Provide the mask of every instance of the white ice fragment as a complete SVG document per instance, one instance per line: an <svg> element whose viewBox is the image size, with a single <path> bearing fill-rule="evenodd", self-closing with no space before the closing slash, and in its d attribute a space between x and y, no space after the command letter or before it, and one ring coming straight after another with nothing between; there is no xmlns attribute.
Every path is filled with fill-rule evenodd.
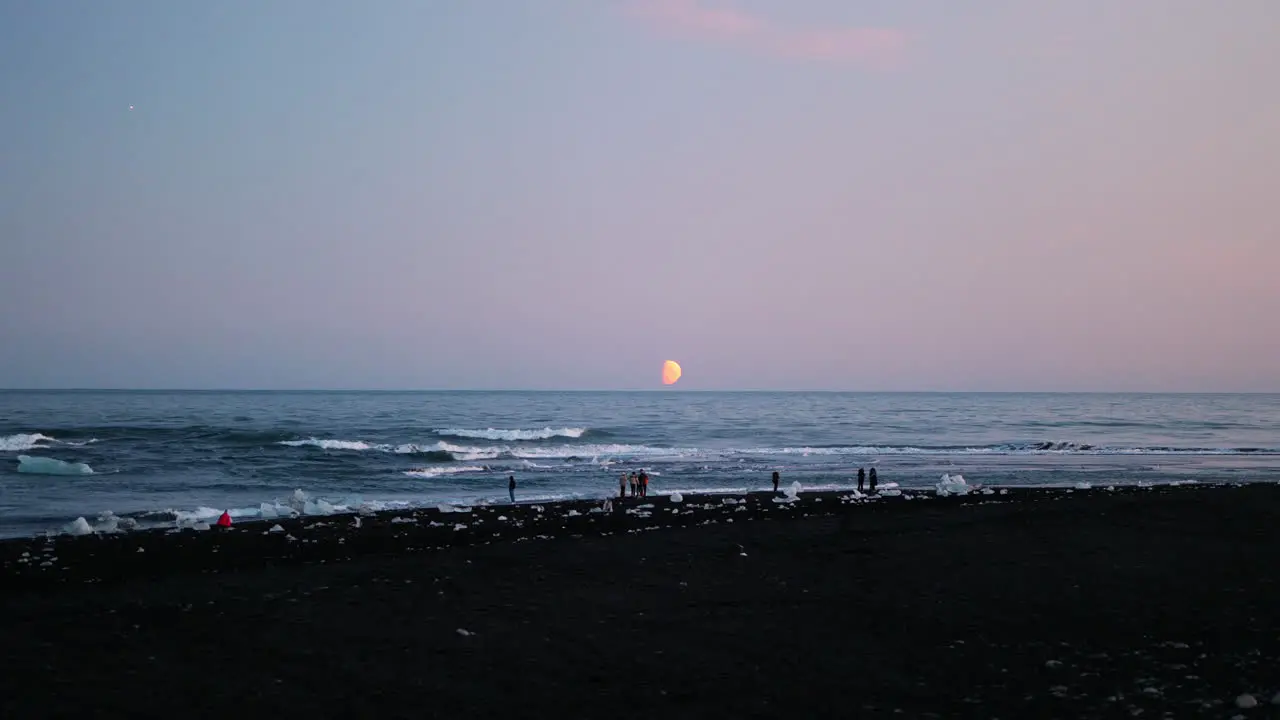
<svg viewBox="0 0 1280 720"><path fill-rule="evenodd" d="M454 525L454 530L456 531L460 531L465 529L468 527L466 524L458 523Z"/></svg>
<svg viewBox="0 0 1280 720"><path fill-rule="evenodd" d="M683 496L678 492L673 492L670 496L670 501L673 503L679 503L683 502Z"/></svg>
<svg viewBox="0 0 1280 720"><path fill-rule="evenodd" d="M362 522L361 517L357 516L353 518L353 527L357 529L362 528Z"/></svg>
<svg viewBox="0 0 1280 720"><path fill-rule="evenodd" d="M141 547L138 547L136 551L138 553L143 553L145 552L145 548Z"/></svg>
<svg viewBox="0 0 1280 720"><path fill-rule="evenodd" d="M785 492L786 497L787 497L794 501L794 500L798 499L798 495L801 491L802 487L799 481L795 481L789 486Z"/></svg>
<svg viewBox="0 0 1280 720"><path fill-rule="evenodd" d="M722 498L722 504L727 505L734 505L739 503L738 499L730 498Z"/></svg>
<svg viewBox="0 0 1280 720"><path fill-rule="evenodd" d="M84 463L78 463L68 462L52 458L37 456L19 455L17 472L28 474L55 475L90 475L95 473L91 467Z"/></svg>
<svg viewBox="0 0 1280 720"><path fill-rule="evenodd" d="M1241 709L1249 709L1254 708L1259 704L1253 695L1245 693L1238 696L1235 700L1236 706Z"/></svg>
<svg viewBox="0 0 1280 720"><path fill-rule="evenodd" d="M200 531L207 531L211 529L209 523L201 521L195 523L191 526L193 530Z"/></svg>
<svg viewBox="0 0 1280 720"><path fill-rule="evenodd" d="M582 514L575 509L570 509L566 515L566 517L574 517L579 516Z"/></svg>
<svg viewBox="0 0 1280 720"><path fill-rule="evenodd" d="M1088 490L1092 489L1092 484L1088 482L1082 481L1075 484L1074 489L1081 490Z"/></svg>
<svg viewBox="0 0 1280 720"><path fill-rule="evenodd" d="M468 637L474 635L474 633L462 628L458 628L456 631L459 636Z"/></svg>
<svg viewBox="0 0 1280 720"><path fill-rule="evenodd" d="M980 492L984 495L994 495L995 491L989 488L983 488Z"/></svg>
<svg viewBox="0 0 1280 720"><path fill-rule="evenodd" d="M1001 489L999 492L1000 495L1006 495L1008 494L1008 490L1006 489Z"/></svg>
<svg viewBox="0 0 1280 720"><path fill-rule="evenodd" d="M92 528L84 517L79 517L64 527L64 532L71 535L87 535L93 532Z"/></svg>
<svg viewBox="0 0 1280 720"><path fill-rule="evenodd" d="M273 533L280 533L284 532L284 528L278 524L276 524L269 528L268 532Z"/></svg>
<svg viewBox="0 0 1280 720"><path fill-rule="evenodd" d="M418 522L416 518L393 517L390 522L394 524L415 524Z"/></svg>
<svg viewBox="0 0 1280 720"><path fill-rule="evenodd" d="M1108 486L1104 489L1108 492L1113 492L1115 491L1115 487L1113 486Z"/></svg>
<svg viewBox="0 0 1280 720"><path fill-rule="evenodd" d="M504 515L500 515L497 519L499 521L507 521L508 517Z"/></svg>
<svg viewBox="0 0 1280 720"><path fill-rule="evenodd" d="M1051 659L1051 660L1046 661L1045 666L1052 669L1062 667L1063 663L1058 660Z"/></svg>
<svg viewBox="0 0 1280 720"><path fill-rule="evenodd" d="M944 474L936 485L936 492L938 496L956 495L959 496L967 495L970 489L962 475L958 474L953 475L949 474Z"/></svg>

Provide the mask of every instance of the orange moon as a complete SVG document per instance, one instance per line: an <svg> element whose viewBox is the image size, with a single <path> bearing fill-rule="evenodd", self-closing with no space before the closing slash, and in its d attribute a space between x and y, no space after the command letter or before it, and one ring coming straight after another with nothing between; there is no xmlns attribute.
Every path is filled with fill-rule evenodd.
<svg viewBox="0 0 1280 720"><path fill-rule="evenodd" d="M662 370L662 381L664 385L671 385L675 383L680 379L682 372L680 365L677 362L670 360L664 362Z"/></svg>

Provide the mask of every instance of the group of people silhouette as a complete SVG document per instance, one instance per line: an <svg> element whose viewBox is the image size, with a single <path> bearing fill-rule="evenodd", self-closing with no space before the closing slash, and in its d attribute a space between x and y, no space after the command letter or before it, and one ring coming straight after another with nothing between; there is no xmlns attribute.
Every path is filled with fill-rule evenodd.
<svg viewBox="0 0 1280 720"><path fill-rule="evenodd" d="M865 483L869 478L869 492L875 492L878 483L877 470L873 467L868 475L863 468L859 468L857 475L857 491L863 492ZM772 473L772 480L773 490L775 493L779 491L780 474L777 470Z"/></svg>
<svg viewBox="0 0 1280 720"><path fill-rule="evenodd" d="M642 469L637 472L622 473L619 479L619 498L631 497L647 497L647 491L649 483L649 475ZM876 492L878 479L876 468L872 467L869 474L862 468L857 469L857 490L863 493L865 485L866 492ZM511 502L515 503L515 490L517 484L513 474L509 478L508 489ZM780 476L779 471L774 471L771 478L774 492L779 492Z"/></svg>
<svg viewBox="0 0 1280 720"><path fill-rule="evenodd" d="M623 473L620 478L619 497L623 498L627 497L627 492L629 487L631 497L647 497L647 492L649 481L649 476L642 468L639 472Z"/></svg>

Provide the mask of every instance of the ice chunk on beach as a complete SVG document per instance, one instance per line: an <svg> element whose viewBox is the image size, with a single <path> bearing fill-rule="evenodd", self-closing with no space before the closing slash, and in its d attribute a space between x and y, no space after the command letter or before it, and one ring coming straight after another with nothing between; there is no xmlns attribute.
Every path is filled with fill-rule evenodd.
<svg viewBox="0 0 1280 720"><path fill-rule="evenodd" d="M21 473L48 475L93 475L92 467L84 463L74 463L46 457L37 456L19 455L17 471Z"/></svg>
<svg viewBox="0 0 1280 720"><path fill-rule="evenodd" d="M956 495L958 496L967 495L970 489L962 475L958 474L953 475L949 474L944 474L941 479L936 485L936 491L938 496Z"/></svg>
<svg viewBox="0 0 1280 720"><path fill-rule="evenodd" d="M64 532L71 535L87 535L93 532L92 528L84 517L78 517L77 519L68 524L64 528Z"/></svg>
<svg viewBox="0 0 1280 720"><path fill-rule="evenodd" d="M1241 709L1248 709L1255 708L1258 704L1256 699L1252 694L1245 693L1238 696L1235 701L1236 706Z"/></svg>
<svg viewBox="0 0 1280 720"><path fill-rule="evenodd" d="M784 496L780 498L774 498L774 503L784 504L796 502L799 498L798 495L801 490L800 482L796 481L784 490Z"/></svg>
<svg viewBox="0 0 1280 720"><path fill-rule="evenodd" d="M282 533L286 530L279 524L275 524L270 528L269 528L268 532L273 533Z"/></svg>
<svg viewBox="0 0 1280 720"><path fill-rule="evenodd" d="M670 501L673 503L682 503L683 499L682 495L678 492L673 492L670 496Z"/></svg>
<svg viewBox="0 0 1280 720"><path fill-rule="evenodd" d="M1074 484L1074 489L1079 490L1089 490L1093 487L1091 483L1083 481Z"/></svg>

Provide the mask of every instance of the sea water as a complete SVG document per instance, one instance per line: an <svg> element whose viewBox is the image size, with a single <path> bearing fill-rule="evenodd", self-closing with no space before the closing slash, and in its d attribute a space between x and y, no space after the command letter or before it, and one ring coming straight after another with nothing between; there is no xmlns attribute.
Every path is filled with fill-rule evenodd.
<svg viewBox="0 0 1280 720"><path fill-rule="evenodd" d="M0 537L59 530L78 517L122 517L141 527L208 521L226 509L240 519L401 507L507 502L507 476L517 476L517 500L536 502L565 498L602 498L617 492L619 473L646 469L652 493L755 490L771 487L770 473L780 471L784 488L799 480L806 490L850 486L858 468L877 468L881 484L933 489L943 475L963 476L970 486L1103 486L1186 482L1275 482L1280 480L1280 395L720 393L670 390L645 392L218 392L98 391L0 392Z"/></svg>

